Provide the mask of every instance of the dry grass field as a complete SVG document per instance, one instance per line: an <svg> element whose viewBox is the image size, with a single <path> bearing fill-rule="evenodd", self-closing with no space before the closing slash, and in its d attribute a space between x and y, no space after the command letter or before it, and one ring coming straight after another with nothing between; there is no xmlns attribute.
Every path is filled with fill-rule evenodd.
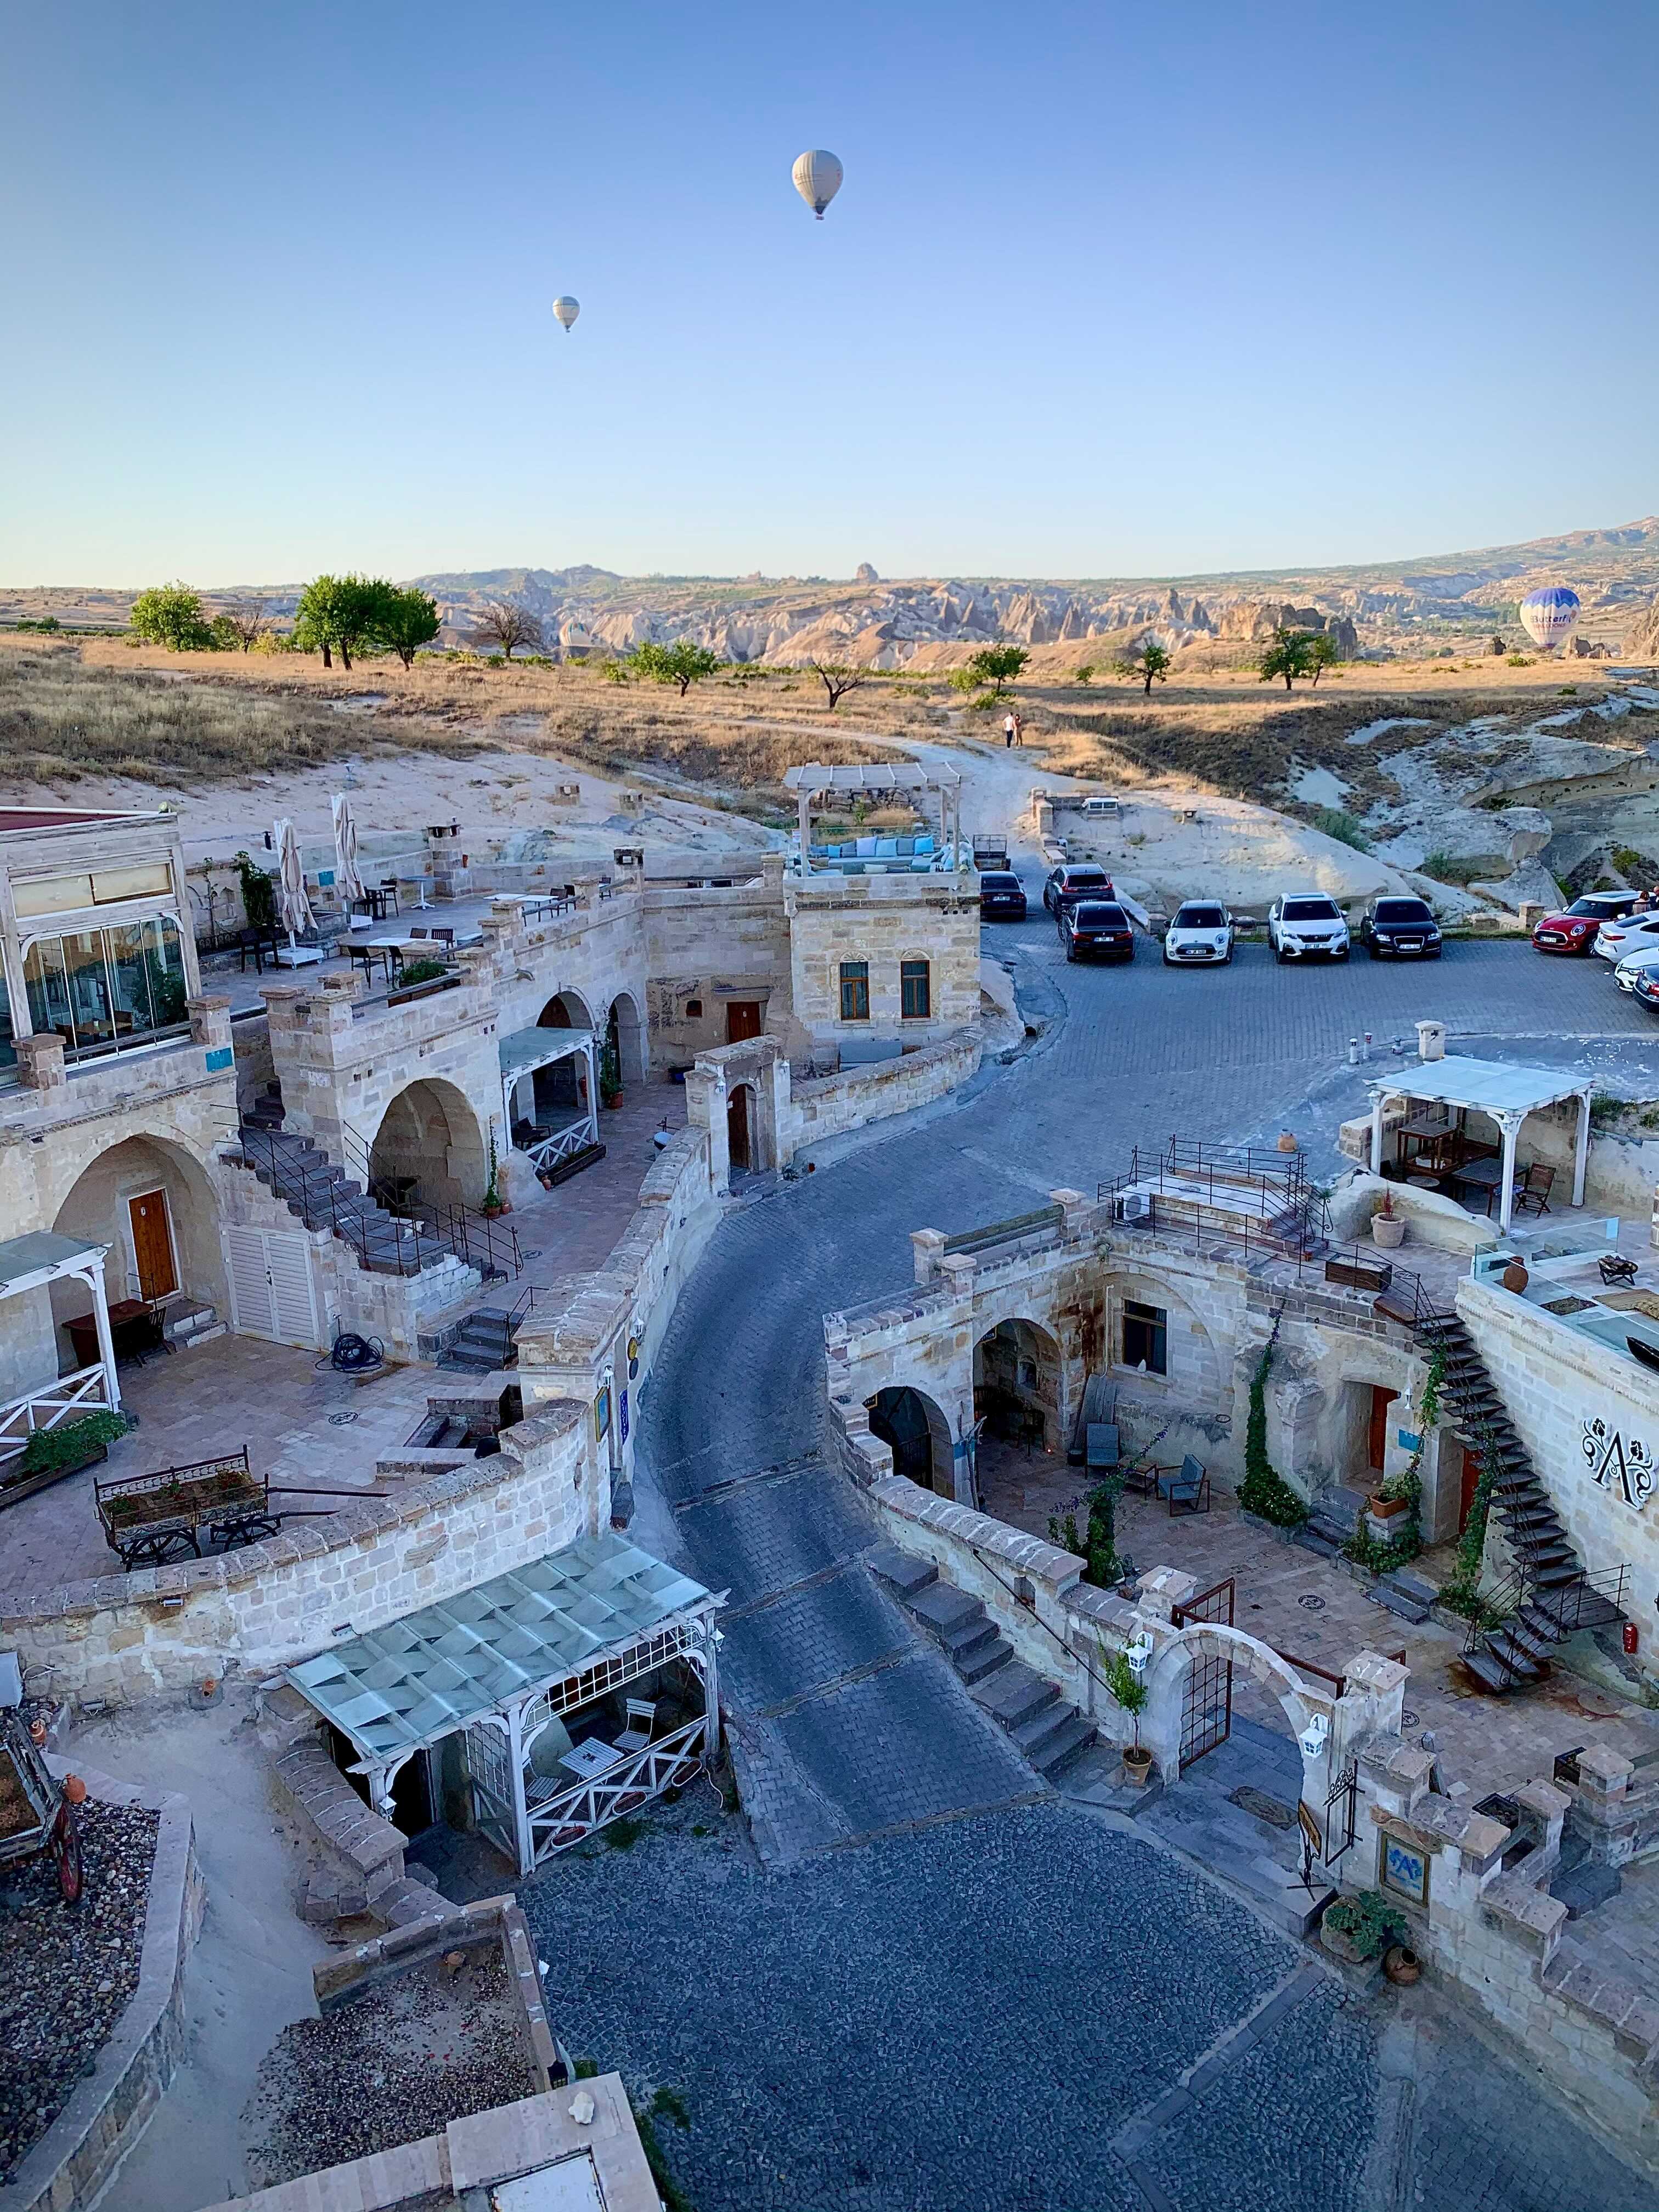
<svg viewBox="0 0 1659 2212"><path fill-rule="evenodd" d="M519 751L648 780L771 819L786 812L782 774L803 761L866 761L890 756L881 740L941 738L1000 746L1001 706L975 712L942 669L871 680L830 713L811 673L751 668L714 676L680 699L670 686L613 683L587 667L499 666L425 656L407 672L393 659L361 662L349 672L295 654L174 654L111 637L53 640L0 633L0 792L27 786L67 790L81 777L124 776L167 790L226 782L386 750L463 759L477 752ZM1168 784L1280 804L1296 766L1334 765L1360 795L1380 786L1378 762L1442 729L1486 714L1528 718L1601 697L1609 687L1597 664L1532 658L1520 668L1492 658L1347 665L1289 696L1241 667L1178 665L1175 678L1146 700L1138 686L1099 672L1086 684L1058 664L1087 647L1041 648L1017 691L1030 751L1055 769L1137 786ZM1356 749L1345 742L1355 728L1393 716L1416 721ZM1618 744L1618 724L1595 732Z"/></svg>

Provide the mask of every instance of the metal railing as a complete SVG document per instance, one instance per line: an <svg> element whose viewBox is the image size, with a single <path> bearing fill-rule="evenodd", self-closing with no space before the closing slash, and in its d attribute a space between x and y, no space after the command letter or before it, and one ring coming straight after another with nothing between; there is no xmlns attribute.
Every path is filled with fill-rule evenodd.
<svg viewBox="0 0 1659 2212"><path fill-rule="evenodd" d="M514 1227L462 1204L424 1202L399 1190L395 1181L374 1165L370 1152L359 1136L348 1128L342 1131L342 1146L347 1165L362 1182L364 1191L396 1223L410 1226L417 1236L425 1235L430 1249L446 1251L477 1269L486 1280L517 1279L523 1272L523 1258Z"/></svg>
<svg viewBox="0 0 1659 2212"><path fill-rule="evenodd" d="M351 1187L321 1152L286 1150L277 1133L244 1123L234 1132L244 1160L267 1181L276 1195L297 1209L309 1228L326 1227L352 1250L365 1268L411 1274L439 1263L451 1247L415 1219L386 1216L371 1194L365 1212L364 1193Z"/></svg>
<svg viewBox="0 0 1659 2212"><path fill-rule="evenodd" d="M1624 1612L1630 1571L1626 1564L1613 1568L1583 1572L1575 1582L1553 1589L1540 1589L1532 1582L1527 1567L1517 1568L1480 1598L1480 1616L1470 1620L1463 1648L1466 1655L1485 1645L1488 1637L1502 1632L1529 1605L1541 1612L1559 1628L1558 1640L1565 1640L1587 1625L1601 1625L1601 1607L1610 1604L1619 1613ZM1511 1673L1517 1671L1499 1653L1492 1655ZM1590 1599L1595 1600L1595 1620L1587 1623Z"/></svg>
<svg viewBox="0 0 1659 2212"><path fill-rule="evenodd" d="M1241 1261L1284 1261L1294 1263L1300 1281L1305 1266L1322 1259L1330 1217L1327 1200L1311 1188L1266 1221L1236 1209L1207 1207L1189 1195L1168 1194L1162 1206L1157 1191L1129 1189L1133 1177L1126 1175L1115 1184L1100 1185L1100 1203L1111 1205L1115 1227L1190 1243L1193 1253Z"/></svg>

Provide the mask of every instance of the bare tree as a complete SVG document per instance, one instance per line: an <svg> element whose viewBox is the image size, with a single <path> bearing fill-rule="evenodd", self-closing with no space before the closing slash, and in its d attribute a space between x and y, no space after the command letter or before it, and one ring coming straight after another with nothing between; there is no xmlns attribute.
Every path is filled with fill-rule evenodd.
<svg viewBox="0 0 1659 2212"><path fill-rule="evenodd" d="M822 664L815 660L810 664L826 690L830 711L834 711L841 698L848 693L866 685L871 679L871 672L866 669L852 669L841 665Z"/></svg>
<svg viewBox="0 0 1659 2212"><path fill-rule="evenodd" d="M225 610L222 618L244 653L250 651L269 630L270 624L267 616L265 601L260 599L234 602Z"/></svg>
<svg viewBox="0 0 1659 2212"><path fill-rule="evenodd" d="M525 647L538 651L545 650L545 641L540 620L525 607L510 601L488 601L473 617L472 644L492 647L501 652L509 661L516 647Z"/></svg>

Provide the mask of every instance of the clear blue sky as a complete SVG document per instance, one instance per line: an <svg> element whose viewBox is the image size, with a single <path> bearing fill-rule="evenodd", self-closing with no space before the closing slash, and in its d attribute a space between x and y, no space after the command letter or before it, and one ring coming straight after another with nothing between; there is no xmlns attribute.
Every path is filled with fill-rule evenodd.
<svg viewBox="0 0 1659 2212"><path fill-rule="evenodd" d="M840 0L838 4L432 7L427 0L294 0L282 8L83 3L7 11L0 123L7 304L0 336L0 581L285 580L342 564L393 572L591 561L627 572L982 574L1095 576L1400 557L1631 519L1659 507L1658 9L1624 0L1579 7L1402 0L1387 9L1194 0L1147 6ZM838 152L848 181L822 225L794 195L789 165L809 145ZM549 313L562 290L583 304L568 339Z"/></svg>

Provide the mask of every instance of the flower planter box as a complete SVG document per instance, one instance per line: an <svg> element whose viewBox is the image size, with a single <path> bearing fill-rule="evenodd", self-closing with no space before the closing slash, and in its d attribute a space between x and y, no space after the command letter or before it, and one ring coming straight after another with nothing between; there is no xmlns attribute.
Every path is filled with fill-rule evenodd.
<svg viewBox="0 0 1659 2212"><path fill-rule="evenodd" d="M1410 1500L1404 1498L1396 1498L1374 1494L1367 1499L1367 1509L1370 1517L1376 1521L1386 1522L1397 1516L1406 1514L1410 1509Z"/></svg>
<svg viewBox="0 0 1659 2212"><path fill-rule="evenodd" d="M102 1443L83 1447L78 1454L61 1464L29 1473L24 1473L21 1456L9 1463L9 1469L0 1466L0 1510L108 1458L107 1446Z"/></svg>
<svg viewBox="0 0 1659 2212"><path fill-rule="evenodd" d="M1392 1263L1380 1261L1369 1262L1358 1259L1352 1261L1328 1259L1324 1267L1324 1279L1328 1282L1379 1295L1390 1286L1393 1273Z"/></svg>

